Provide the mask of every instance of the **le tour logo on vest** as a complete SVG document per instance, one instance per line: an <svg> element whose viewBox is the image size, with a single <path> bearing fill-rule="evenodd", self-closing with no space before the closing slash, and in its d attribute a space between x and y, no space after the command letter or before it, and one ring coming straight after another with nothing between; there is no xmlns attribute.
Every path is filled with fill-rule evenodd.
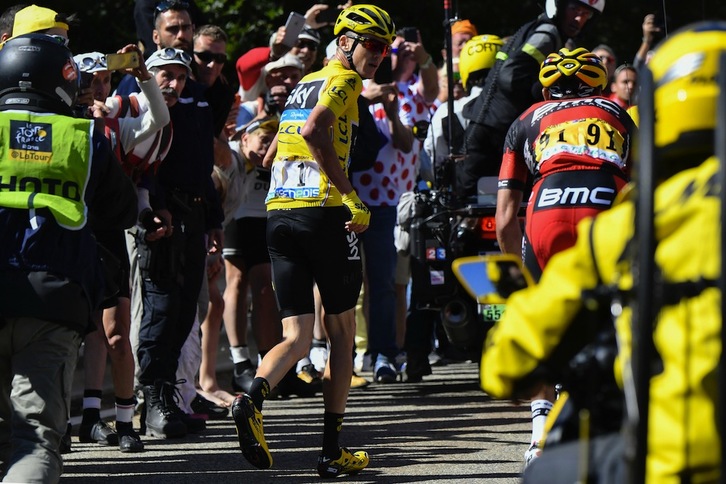
<svg viewBox="0 0 726 484"><path fill-rule="evenodd" d="M18 161L41 162L46 163L51 161L52 155L52 129L50 124L11 120L10 125L11 131L9 157L13 160Z"/></svg>

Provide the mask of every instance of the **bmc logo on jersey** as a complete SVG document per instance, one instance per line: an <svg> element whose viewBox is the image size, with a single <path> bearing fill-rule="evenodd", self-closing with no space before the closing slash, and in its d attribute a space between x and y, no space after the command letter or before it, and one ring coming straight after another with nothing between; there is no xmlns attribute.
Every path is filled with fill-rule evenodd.
<svg viewBox="0 0 726 484"><path fill-rule="evenodd" d="M558 206L590 206L609 207L612 203L615 196L615 189L606 187L567 187L563 188L543 188L539 194L537 200L535 208L546 208Z"/></svg>

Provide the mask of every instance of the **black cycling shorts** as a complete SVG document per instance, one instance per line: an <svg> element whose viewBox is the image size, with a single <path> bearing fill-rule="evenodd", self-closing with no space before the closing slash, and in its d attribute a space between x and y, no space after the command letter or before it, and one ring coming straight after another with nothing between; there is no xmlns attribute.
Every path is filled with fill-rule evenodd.
<svg viewBox="0 0 726 484"><path fill-rule="evenodd" d="M241 260L245 271L256 265L271 263L267 246L266 236L267 218L263 217L244 217L230 222L225 229L223 255L225 259L234 258Z"/></svg>
<svg viewBox="0 0 726 484"><path fill-rule="evenodd" d="M273 282L281 318L314 313L313 282L318 284L323 306L327 314L339 314L355 307L361 289L362 273L360 243L356 234L345 231L345 224L350 218L349 209L342 207L317 207L286 210L275 210L268 212L267 239L272 266Z"/></svg>

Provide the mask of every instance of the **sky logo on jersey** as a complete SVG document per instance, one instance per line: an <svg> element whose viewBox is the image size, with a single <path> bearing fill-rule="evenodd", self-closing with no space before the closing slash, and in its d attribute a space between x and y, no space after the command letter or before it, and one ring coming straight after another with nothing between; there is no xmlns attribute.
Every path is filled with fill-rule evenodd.
<svg viewBox="0 0 726 484"><path fill-rule="evenodd" d="M10 145L9 156L11 160L32 162L49 163L52 158L52 128L51 124L30 122L24 121L10 120Z"/></svg>

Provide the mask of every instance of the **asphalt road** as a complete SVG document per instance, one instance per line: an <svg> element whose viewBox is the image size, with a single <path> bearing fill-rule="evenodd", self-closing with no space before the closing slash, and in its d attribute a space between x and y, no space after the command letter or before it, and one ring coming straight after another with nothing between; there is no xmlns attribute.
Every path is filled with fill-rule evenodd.
<svg viewBox="0 0 726 484"><path fill-rule="evenodd" d="M337 478L336 482L377 483L519 483L523 456L530 438L530 413L528 405L515 406L509 401L491 401L477 386L477 365L469 362L436 367L433 374L420 383L375 384L351 392L340 443L354 450L362 449L370 453L370 466L357 476ZM167 440L143 437L147 451L137 454L122 454L116 448L81 443L73 436L73 451L65 456L62 482L83 483L300 483L321 482L315 470L322 439L322 396L311 398L292 398L266 401L264 409L266 437L275 462L271 470L257 470L247 463L239 450L232 420L208 421L207 431L183 439ZM229 375L220 375L220 382L229 381ZM364 374L370 381L371 373Z"/></svg>

